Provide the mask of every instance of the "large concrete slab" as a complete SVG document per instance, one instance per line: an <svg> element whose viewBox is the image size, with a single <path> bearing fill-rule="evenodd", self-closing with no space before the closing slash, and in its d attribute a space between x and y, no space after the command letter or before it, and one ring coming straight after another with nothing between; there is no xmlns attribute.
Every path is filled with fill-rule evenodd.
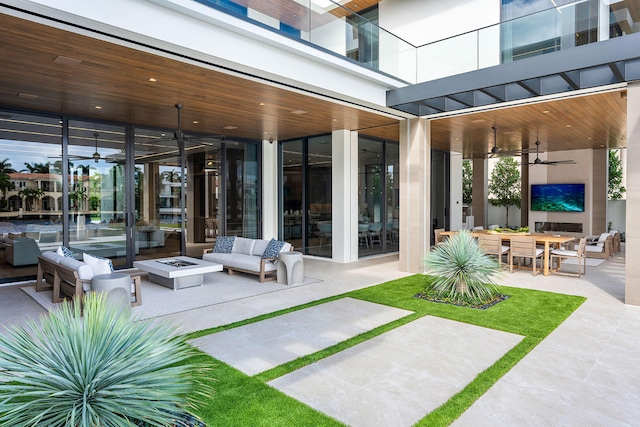
<svg viewBox="0 0 640 427"><path fill-rule="evenodd" d="M522 340L522 336L470 325L436 317L426 316L313 364L271 381L270 385L350 426L377 427L410 426L445 402Z"/></svg>
<svg viewBox="0 0 640 427"><path fill-rule="evenodd" d="M409 311L350 298L341 299L251 324L192 340L191 343L203 351L249 375L254 375L295 359L318 351L357 335L413 313Z"/></svg>

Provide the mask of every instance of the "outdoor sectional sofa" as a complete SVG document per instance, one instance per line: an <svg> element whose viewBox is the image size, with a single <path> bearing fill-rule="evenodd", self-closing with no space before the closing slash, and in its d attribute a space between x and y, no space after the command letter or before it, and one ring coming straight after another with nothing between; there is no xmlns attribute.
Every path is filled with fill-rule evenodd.
<svg viewBox="0 0 640 427"><path fill-rule="evenodd" d="M107 269L103 266L99 266L75 259L73 257L61 255L53 251L44 251L38 258L38 267L36 283L36 291L40 292L45 290L52 289L52 302L57 303L62 301L62 294L79 297L84 293L90 290L91 279L97 274L108 274ZM132 282L131 285L132 306L136 306L141 304L141 278L139 272L135 271L130 274Z"/></svg>
<svg viewBox="0 0 640 427"><path fill-rule="evenodd" d="M260 282L275 280L277 271L275 263L280 252L292 251L293 247L290 243L275 240L253 239L230 236L219 236L216 241L216 244L214 248L204 250L202 260L223 264L223 268L227 269L228 274L232 275L236 271L257 275Z"/></svg>

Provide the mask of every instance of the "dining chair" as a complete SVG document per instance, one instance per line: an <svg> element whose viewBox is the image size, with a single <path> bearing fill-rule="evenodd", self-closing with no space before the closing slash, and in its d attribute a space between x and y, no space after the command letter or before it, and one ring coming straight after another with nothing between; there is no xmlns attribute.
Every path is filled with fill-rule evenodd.
<svg viewBox="0 0 640 427"><path fill-rule="evenodd" d="M362 223L358 224L358 229L359 245L363 243L366 247L368 250L369 246L369 225L366 223Z"/></svg>
<svg viewBox="0 0 640 427"><path fill-rule="evenodd" d="M550 262L553 267L553 260L557 258L558 266L554 272L561 272L562 274L575 275L579 278L584 274L586 274L586 237L582 237L579 241L576 250L556 249L550 251ZM573 273L562 271L560 271L561 264L564 259L577 259L577 273ZM582 265L582 273L581 272L581 263Z"/></svg>
<svg viewBox="0 0 640 427"><path fill-rule="evenodd" d="M476 237L479 245L483 252L488 255L497 255L498 261L501 266L503 255L508 255L510 248L509 246L502 245L502 237L497 234L487 234L485 235L479 235Z"/></svg>
<svg viewBox="0 0 640 427"><path fill-rule="evenodd" d="M434 229L434 242L436 246L446 241L447 237L448 236L441 234L446 230L443 228L437 228L439 229Z"/></svg>
<svg viewBox="0 0 640 427"><path fill-rule="evenodd" d="M382 245L381 237L382 223L369 223L368 228L369 226L369 241L372 247L373 247L374 243L376 242L381 245Z"/></svg>
<svg viewBox="0 0 640 427"><path fill-rule="evenodd" d="M534 236L512 236L510 239L509 266L510 273L513 273L513 259L517 257L518 259L518 269L522 267L521 261L526 258L530 258L532 262L532 275L536 276L536 263L538 258L543 259L544 249L538 248L536 246L536 241Z"/></svg>

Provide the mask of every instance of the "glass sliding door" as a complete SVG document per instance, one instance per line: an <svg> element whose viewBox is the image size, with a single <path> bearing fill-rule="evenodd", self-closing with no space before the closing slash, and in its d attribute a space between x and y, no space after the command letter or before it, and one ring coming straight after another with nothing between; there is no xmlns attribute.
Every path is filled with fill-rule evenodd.
<svg viewBox="0 0 640 427"><path fill-rule="evenodd" d="M258 144L232 141L223 141L219 138L204 136L184 138L184 169L181 161L179 144L171 131L136 128L135 133L135 199L136 239L140 252L137 258L180 255L201 256L204 248L211 248L219 235L232 235L257 238L260 230L259 213Z"/></svg>
<svg viewBox="0 0 640 427"><path fill-rule="evenodd" d="M359 206L358 221L358 245L360 257L370 255L394 251L398 251L399 221L399 188L398 177L399 151L397 143L377 140L363 136L359 137L358 156L358 201Z"/></svg>
<svg viewBox="0 0 640 427"><path fill-rule="evenodd" d="M111 259L115 268L127 266L126 222L125 147L125 127L72 120L69 122L68 165L68 197L69 205L68 222L69 247L79 259L84 252Z"/></svg>
<svg viewBox="0 0 640 427"><path fill-rule="evenodd" d="M7 111L0 111L0 282L14 281L36 275L37 269L37 257L42 251L55 249L62 244L63 232L62 129L60 117L50 117Z"/></svg>
<svg viewBox="0 0 640 427"><path fill-rule="evenodd" d="M332 161L331 135L282 142L280 146L281 177L280 210L280 238L293 244L296 249L306 254L331 258L332 254Z"/></svg>
<svg viewBox="0 0 640 427"><path fill-rule="evenodd" d="M306 183L307 207L309 218L307 231L309 237L308 254L331 258L333 241L332 236L332 152L331 135L308 138L307 157L307 171L308 179Z"/></svg>

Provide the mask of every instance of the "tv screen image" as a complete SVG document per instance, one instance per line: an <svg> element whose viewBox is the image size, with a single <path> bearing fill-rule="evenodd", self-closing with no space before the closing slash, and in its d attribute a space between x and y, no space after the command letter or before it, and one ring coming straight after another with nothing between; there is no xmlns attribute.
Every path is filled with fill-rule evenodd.
<svg viewBox="0 0 640 427"><path fill-rule="evenodd" d="M533 184L531 187L531 211L564 212L583 212L585 208L585 184Z"/></svg>

